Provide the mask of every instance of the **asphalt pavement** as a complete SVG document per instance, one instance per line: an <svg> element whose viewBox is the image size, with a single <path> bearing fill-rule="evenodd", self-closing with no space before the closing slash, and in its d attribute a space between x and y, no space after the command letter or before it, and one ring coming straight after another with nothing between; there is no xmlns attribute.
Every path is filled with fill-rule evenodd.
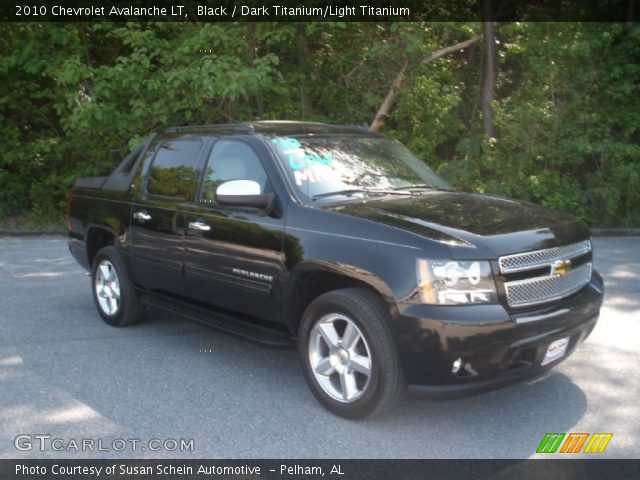
<svg viewBox="0 0 640 480"><path fill-rule="evenodd" d="M594 239L596 267L606 279L606 298L599 322L589 339L572 356L545 377L465 399L444 401L427 401L408 398L397 410L383 417L360 421L347 421L325 411L307 389L294 350L273 350L249 343L161 311L149 310L142 324L118 330L103 323L93 304L89 278L68 253L65 237L37 236L29 237L0 237L0 458L480 458L531 458L546 432L610 432L614 434L602 458L639 458L640 432L640 347L640 237Z"/></svg>

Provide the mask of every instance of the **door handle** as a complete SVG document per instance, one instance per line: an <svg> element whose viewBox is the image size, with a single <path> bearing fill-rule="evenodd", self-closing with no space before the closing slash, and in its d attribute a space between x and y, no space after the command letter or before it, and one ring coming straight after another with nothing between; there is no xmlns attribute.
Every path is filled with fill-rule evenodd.
<svg viewBox="0 0 640 480"><path fill-rule="evenodd" d="M149 214L145 211L138 211L133 214L133 217L138 220L142 222L150 220L152 218L150 214Z"/></svg>
<svg viewBox="0 0 640 480"><path fill-rule="evenodd" d="M193 230L204 231L210 231L211 229L210 225L207 224L203 222L197 221L193 222L189 222L188 227Z"/></svg>

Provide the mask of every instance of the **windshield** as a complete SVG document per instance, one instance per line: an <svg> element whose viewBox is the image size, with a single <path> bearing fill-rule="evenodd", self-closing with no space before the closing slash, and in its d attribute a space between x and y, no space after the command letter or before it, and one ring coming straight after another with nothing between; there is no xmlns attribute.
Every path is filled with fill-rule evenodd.
<svg viewBox="0 0 640 480"><path fill-rule="evenodd" d="M388 194L414 188L427 188L450 189L449 185L423 162L398 142L382 137L367 135L314 135L291 137L270 137L270 143L282 161L289 177L300 193L311 199L325 198L351 196L359 192L370 194Z"/></svg>

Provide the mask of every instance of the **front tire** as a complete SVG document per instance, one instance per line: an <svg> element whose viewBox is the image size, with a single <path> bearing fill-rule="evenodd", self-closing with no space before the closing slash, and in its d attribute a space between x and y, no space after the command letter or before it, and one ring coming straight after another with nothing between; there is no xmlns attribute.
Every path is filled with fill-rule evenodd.
<svg viewBox="0 0 640 480"><path fill-rule="evenodd" d="M406 387L397 351L390 328L390 317L386 305L378 295L365 289L349 288L325 293L312 302L303 315L298 336L298 348L306 380L313 394L326 409L342 417L354 419L381 414L394 408L403 398Z"/></svg>
<svg viewBox="0 0 640 480"><path fill-rule="evenodd" d="M98 312L106 323L112 326L125 326L140 322L142 318L142 306L132 283L125 263L118 249L112 245L100 250L95 257L92 269L92 288L94 299Z"/></svg>

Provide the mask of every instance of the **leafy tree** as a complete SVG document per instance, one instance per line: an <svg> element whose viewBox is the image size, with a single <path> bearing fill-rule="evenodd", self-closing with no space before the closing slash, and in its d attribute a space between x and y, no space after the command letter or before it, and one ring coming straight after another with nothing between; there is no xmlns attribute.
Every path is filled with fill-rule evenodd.
<svg viewBox="0 0 640 480"><path fill-rule="evenodd" d="M254 119L292 119L358 124L369 123L402 70L403 74L382 132L399 138L458 187L520 198L578 214L592 225L640 227L640 28L632 25L607 23L495 23L497 68L492 103L495 138L483 134L482 93L485 48L481 41L428 62L431 54L483 33L480 23L204 23L34 23L6 23L0 31L0 130L4 147L0 156L0 219L27 214L38 220L60 219L68 189L76 177L108 174L126 153L149 132L163 130L167 125L230 122Z"/></svg>

